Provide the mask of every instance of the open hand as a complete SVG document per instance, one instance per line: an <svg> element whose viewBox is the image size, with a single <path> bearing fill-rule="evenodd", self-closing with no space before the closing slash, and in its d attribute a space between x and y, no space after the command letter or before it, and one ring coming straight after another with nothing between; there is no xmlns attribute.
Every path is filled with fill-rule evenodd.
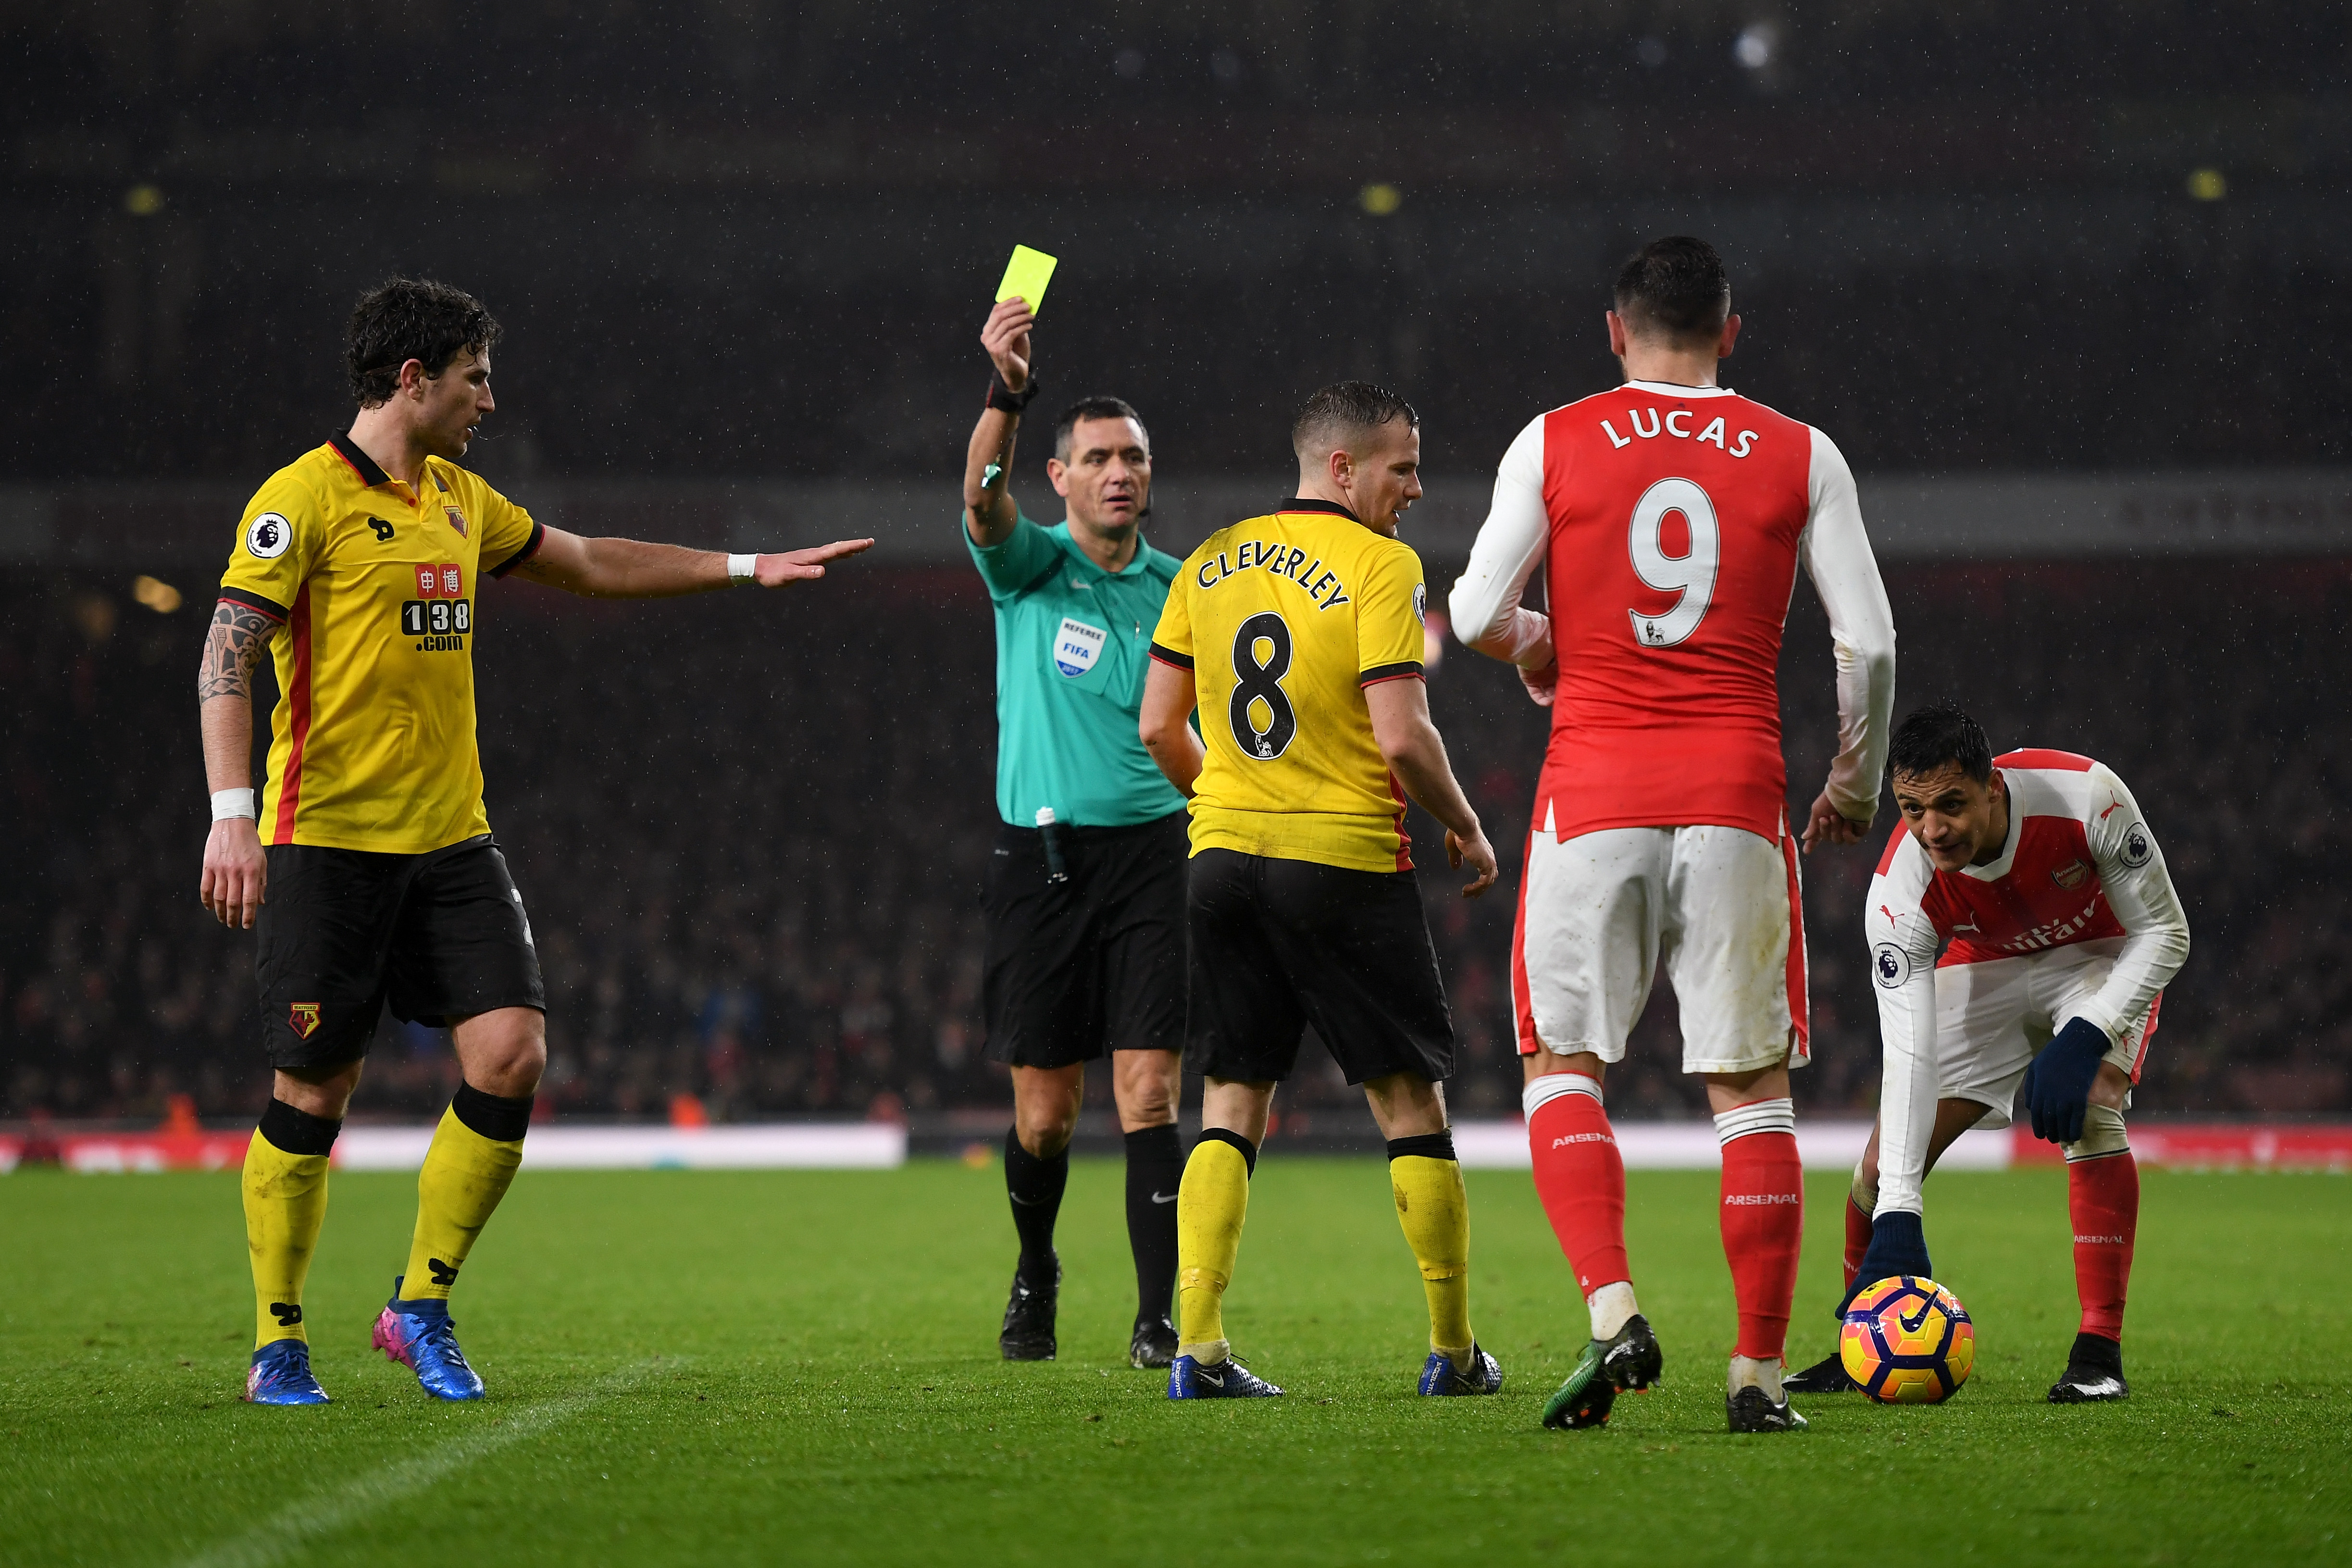
<svg viewBox="0 0 2352 1568"><path fill-rule="evenodd" d="M823 578L825 574L825 563L865 552L875 542L869 539L835 542L829 544L790 552L761 554L757 557L753 578L761 587L777 587L794 582Z"/></svg>
<svg viewBox="0 0 2352 1568"><path fill-rule="evenodd" d="M200 902L223 924L236 931L253 927L265 899L268 866L254 818L237 816L213 823L205 853L200 881Z"/></svg>
<svg viewBox="0 0 2352 1568"><path fill-rule="evenodd" d="M1445 841L1449 866L1458 869L1467 861L1474 873L1473 879L1463 887L1462 896L1466 899L1478 897L1495 884L1499 875L1496 855L1482 830L1475 828L1467 839L1450 829L1446 831Z"/></svg>
<svg viewBox="0 0 2352 1568"><path fill-rule="evenodd" d="M1027 304L1017 296L997 302L987 320L981 340L1007 390L1017 395L1026 387L1032 361L1031 333L1035 318Z"/></svg>

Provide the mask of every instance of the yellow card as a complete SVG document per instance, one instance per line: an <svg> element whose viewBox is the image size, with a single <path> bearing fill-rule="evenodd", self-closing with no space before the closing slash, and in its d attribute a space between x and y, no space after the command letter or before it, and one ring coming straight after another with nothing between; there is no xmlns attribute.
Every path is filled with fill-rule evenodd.
<svg viewBox="0 0 2352 1568"><path fill-rule="evenodd" d="M999 301L1016 296L1022 299L1034 315L1039 311L1043 297L1058 258L1025 246L1015 246L995 298Z"/></svg>

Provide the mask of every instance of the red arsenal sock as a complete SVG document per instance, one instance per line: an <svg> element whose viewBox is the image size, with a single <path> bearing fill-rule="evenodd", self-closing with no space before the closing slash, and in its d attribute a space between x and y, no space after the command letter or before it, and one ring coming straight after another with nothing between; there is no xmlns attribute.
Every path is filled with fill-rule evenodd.
<svg viewBox="0 0 2352 1568"><path fill-rule="evenodd" d="M2120 1152L2070 1159L2068 1165L2070 1209L2074 1237L2074 1257L2081 1309L2080 1331L2120 1342L2136 1234L2139 1191L2136 1162L2127 1146Z"/></svg>
<svg viewBox="0 0 2352 1568"><path fill-rule="evenodd" d="M1738 1313L1738 1356L1767 1362L1783 1357L1802 1235L1802 1173L1794 1134L1793 1102L1786 1097L1749 1102L1714 1117L1722 1152L1720 1226L1725 1252L1732 1272Z"/></svg>
<svg viewBox="0 0 2352 1568"><path fill-rule="evenodd" d="M1873 1233L1873 1215L1850 1194L1844 1207L1845 1236L1843 1263L1845 1287L1851 1289L1858 1274Z"/></svg>
<svg viewBox="0 0 2352 1568"><path fill-rule="evenodd" d="M1625 1205L1624 1168L1602 1103L1599 1081L1581 1073L1553 1073L1528 1083L1523 1093L1535 1185L1562 1249L1576 1272L1580 1289L1588 1298L1603 1286L1631 1279L1622 1231Z"/></svg>

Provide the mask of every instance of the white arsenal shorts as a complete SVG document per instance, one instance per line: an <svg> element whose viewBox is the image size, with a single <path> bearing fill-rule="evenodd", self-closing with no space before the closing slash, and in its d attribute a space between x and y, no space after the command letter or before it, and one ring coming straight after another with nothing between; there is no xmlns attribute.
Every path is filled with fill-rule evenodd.
<svg viewBox="0 0 2352 1568"><path fill-rule="evenodd" d="M1530 837L1514 946L1513 986L1521 1054L1591 1052L1612 1064L1624 1057L1627 1036L1643 1010L1661 956L1679 1005L1685 1073L1738 1073L1809 1059L1804 946L1795 845L1783 827L1779 843L1743 829L1717 826L1604 829L1560 840L1539 829Z"/></svg>
<svg viewBox="0 0 2352 1568"><path fill-rule="evenodd" d="M2063 946L2033 954L1939 967L1935 971L1938 1099L1974 1100L1990 1111L1979 1127L2006 1128L2025 1069L2055 1031L2105 985L2125 938L2116 937ZM2137 1083L2160 1009L2160 994L2145 1014L2122 1031L2123 1039L2104 1058Z"/></svg>

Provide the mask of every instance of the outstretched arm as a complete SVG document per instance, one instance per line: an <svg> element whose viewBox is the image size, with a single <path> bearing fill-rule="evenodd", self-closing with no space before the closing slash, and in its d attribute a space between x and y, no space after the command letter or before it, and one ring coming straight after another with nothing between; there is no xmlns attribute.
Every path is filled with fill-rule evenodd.
<svg viewBox="0 0 2352 1568"><path fill-rule="evenodd" d="M537 551L511 568L511 574L592 597L649 598L682 595L728 587L732 582L728 553L617 538L588 538L548 527ZM825 576L825 563L863 552L875 542L865 539L751 557L750 581L766 588Z"/></svg>
<svg viewBox="0 0 2352 1568"><path fill-rule="evenodd" d="M978 419L969 442L963 489L967 529L974 543L985 549L1003 543L1018 524L1018 508L1008 489L1021 414L994 405L993 397ZM981 340L1005 390L1018 399L1029 392L1034 314L1018 296L996 303L984 326Z"/></svg>
<svg viewBox="0 0 2352 1568"><path fill-rule="evenodd" d="M245 792L246 800L219 803L206 844L200 879L200 902L224 924L234 929L250 929L266 897L267 864L258 838L256 809L251 802L252 672L280 623L247 605L226 598L217 605L201 658L199 679L200 727L208 790L216 796L225 792Z"/></svg>
<svg viewBox="0 0 2352 1568"><path fill-rule="evenodd" d="M1458 868L1467 859L1475 875L1463 889L1464 898L1478 897L1495 883L1498 875L1496 858L1468 800L1453 774L1441 736L1430 718L1424 682L1417 678L1381 680L1363 689L1375 740L1391 773L1409 795L1444 825L1449 865Z"/></svg>

